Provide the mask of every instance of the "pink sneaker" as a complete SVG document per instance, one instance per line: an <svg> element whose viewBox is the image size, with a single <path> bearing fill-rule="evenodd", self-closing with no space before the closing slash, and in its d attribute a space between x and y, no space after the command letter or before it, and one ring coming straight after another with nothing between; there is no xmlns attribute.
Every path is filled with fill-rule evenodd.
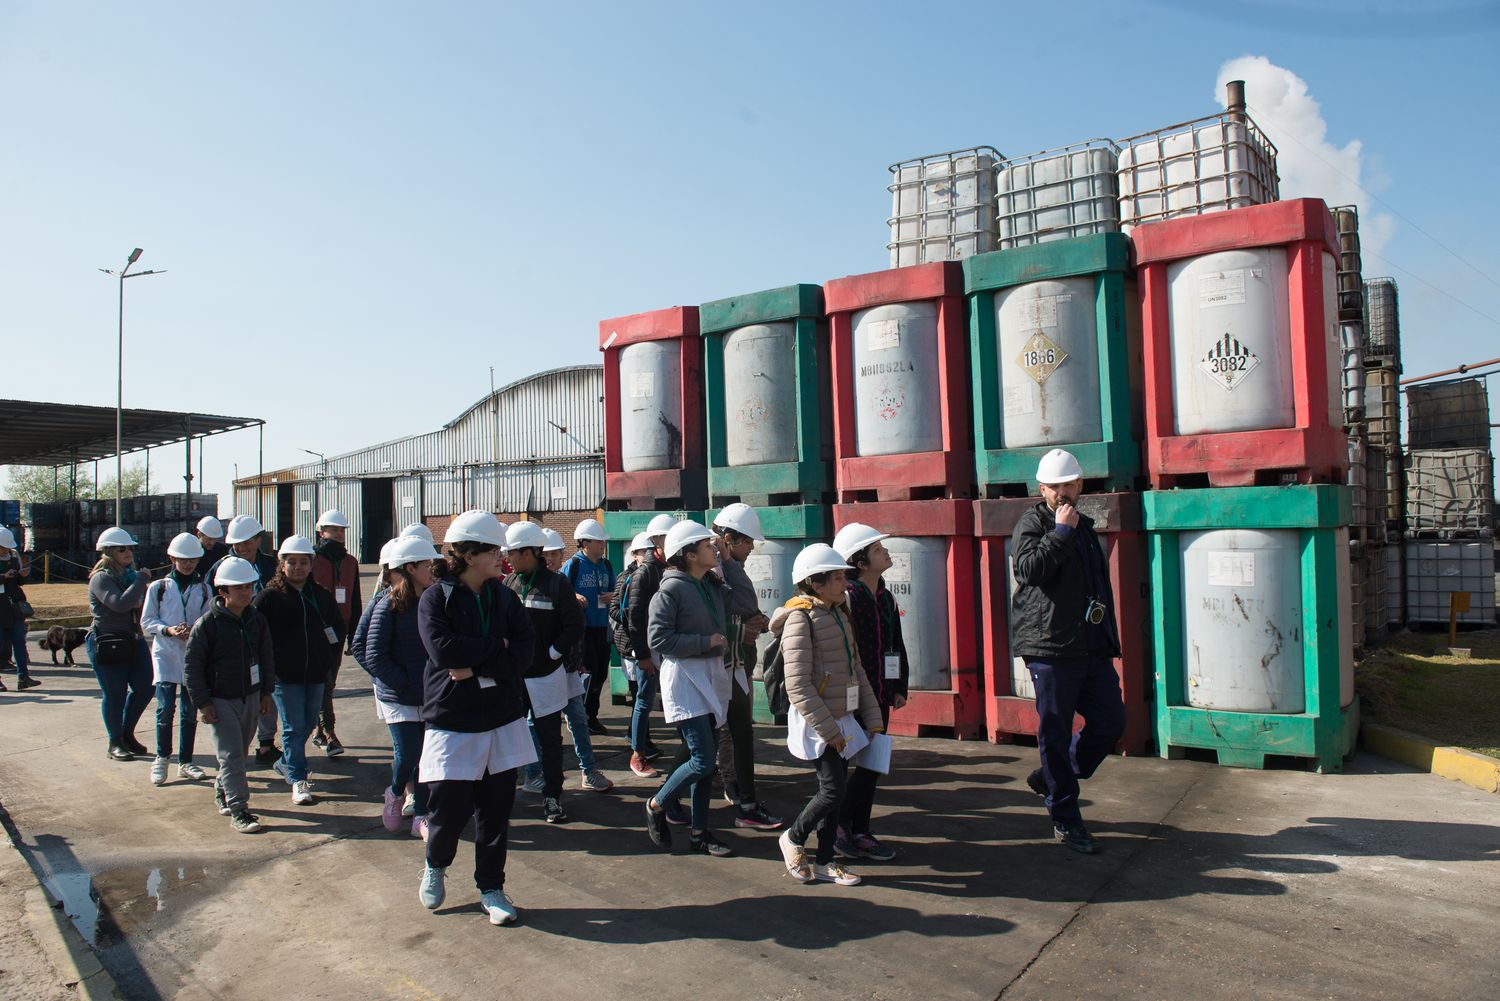
<svg viewBox="0 0 1500 1001"><path fill-rule="evenodd" d="M421 838L424 842L428 839L429 829L428 818L424 815L413 816L411 821L410 832L413 837Z"/></svg>
<svg viewBox="0 0 1500 1001"><path fill-rule="evenodd" d="M400 829L402 818L401 814L404 797L398 796L387 786L385 790L382 820L386 830L393 833Z"/></svg>

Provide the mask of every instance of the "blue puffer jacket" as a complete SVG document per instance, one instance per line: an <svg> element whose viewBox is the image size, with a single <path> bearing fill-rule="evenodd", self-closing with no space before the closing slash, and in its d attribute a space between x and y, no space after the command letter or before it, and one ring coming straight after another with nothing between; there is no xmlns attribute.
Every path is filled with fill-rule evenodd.
<svg viewBox="0 0 1500 1001"><path fill-rule="evenodd" d="M355 649L362 667L374 678L375 697L386 704L419 707L423 704L425 669L427 658L418 630L418 603L414 602L403 612L397 612L391 605L389 591L385 591L366 609L361 624L365 633Z"/></svg>

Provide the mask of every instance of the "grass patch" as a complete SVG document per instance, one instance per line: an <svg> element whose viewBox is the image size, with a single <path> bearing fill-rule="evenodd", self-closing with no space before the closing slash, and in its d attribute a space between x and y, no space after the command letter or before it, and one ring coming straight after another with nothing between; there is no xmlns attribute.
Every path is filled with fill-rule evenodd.
<svg viewBox="0 0 1500 1001"><path fill-rule="evenodd" d="M88 585L81 583L60 584L25 584L25 592L36 613L31 629L44 629L50 625L87 626L91 620L88 598Z"/></svg>
<svg viewBox="0 0 1500 1001"><path fill-rule="evenodd" d="M1369 720L1406 730L1445 744L1500 757L1500 630L1459 632L1457 646L1472 648L1470 660L1449 656L1447 632L1401 632L1356 665L1356 687Z"/></svg>

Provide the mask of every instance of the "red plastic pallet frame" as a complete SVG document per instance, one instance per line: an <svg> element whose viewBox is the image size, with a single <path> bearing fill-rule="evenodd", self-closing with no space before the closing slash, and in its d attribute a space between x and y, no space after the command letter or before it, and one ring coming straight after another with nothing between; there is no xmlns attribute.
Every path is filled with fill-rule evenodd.
<svg viewBox="0 0 1500 1001"><path fill-rule="evenodd" d="M1300 482L1342 482L1347 468L1347 445L1342 429L1330 423L1327 398L1328 366L1325 344L1322 253L1339 254L1337 230L1326 204L1320 199L1298 199L1137 226L1132 234L1138 265L1144 339L1147 465L1152 484L1157 490L1177 486L1180 476L1206 473L1212 486L1255 485L1259 471L1296 470ZM1290 329L1295 422L1292 428L1189 435L1175 435L1167 269L1173 261L1229 250L1284 245L1288 256Z"/></svg>
<svg viewBox="0 0 1500 1001"><path fill-rule="evenodd" d="M830 321L836 488L841 501L849 502L853 491L874 490L881 501L908 500L915 488L942 488L951 496L972 496L973 462L970 424L968 346L962 265L958 262L937 262L831 280L824 285L825 308ZM863 457L857 453L852 321L855 311L883 305L933 300L937 303L939 401L941 406L942 450Z"/></svg>
<svg viewBox="0 0 1500 1001"><path fill-rule="evenodd" d="M698 508L704 507L706 487L701 367L702 349L697 306L679 306L600 321L599 344L603 357L605 433L606 498L627 503L633 509L653 509L657 498L676 499L681 507ZM625 346L655 340L675 340L681 344L681 384L677 388L681 401L683 446L681 466L673 469L624 471L621 451L620 388L620 354Z"/></svg>
<svg viewBox="0 0 1500 1001"><path fill-rule="evenodd" d="M977 641L978 637L973 590L975 565L972 500L925 500L834 505L832 509L835 531L852 522L865 523L888 535L904 537L945 537L949 543L946 572L949 603L950 690L944 691L909 691L907 705L891 713L889 729L893 735L922 736L921 727L948 727L957 739L977 739L983 735L984 711L981 697Z"/></svg>
<svg viewBox="0 0 1500 1001"><path fill-rule="evenodd" d="M1147 679L1152 668L1146 645L1145 556L1139 494L1084 494L1080 509L1094 520L1096 532L1114 537L1109 567L1122 653L1114 662L1125 705L1125 730L1115 749L1123 755L1146 754L1154 728L1153 706L1147 695ZM1008 619L1010 604L1005 545L1022 515L1040 499L1036 497L974 501L974 531L980 542L980 579L983 628L983 697L987 738L996 743L1010 743L1015 736L1036 736L1038 718L1034 700L1013 694ZM1075 719L1074 730L1082 727L1082 719Z"/></svg>

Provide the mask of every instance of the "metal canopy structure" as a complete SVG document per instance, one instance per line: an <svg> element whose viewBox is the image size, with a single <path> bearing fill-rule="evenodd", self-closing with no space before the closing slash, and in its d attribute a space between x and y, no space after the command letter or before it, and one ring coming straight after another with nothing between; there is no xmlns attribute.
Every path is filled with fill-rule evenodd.
<svg viewBox="0 0 1500 1001"><path fill-rule="evenodd" d="M116 455L116 409L109 407L87 406L0 399L0 465L61 466L85 463ZM120 452L126 454L265 424L261 419L158 410L123 409Z"/></svg>

